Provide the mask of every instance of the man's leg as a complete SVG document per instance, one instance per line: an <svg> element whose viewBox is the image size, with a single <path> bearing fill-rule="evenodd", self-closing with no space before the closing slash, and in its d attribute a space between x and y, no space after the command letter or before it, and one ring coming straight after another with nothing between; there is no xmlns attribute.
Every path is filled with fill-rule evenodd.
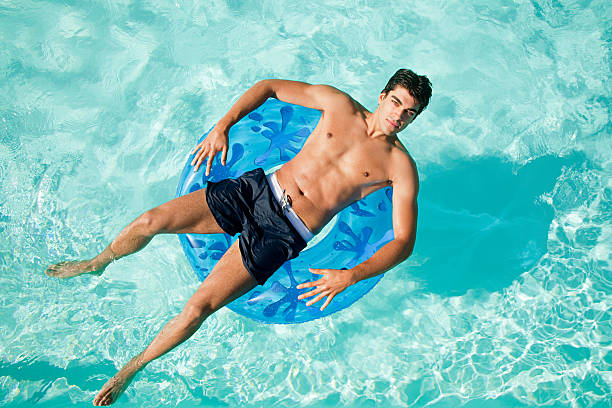
<svg viewBox="0 0 612 408"><path fill-rule="evenodd" d="M45 273L51 277L67 278L86 273L100 273L113 261L122 257L136 252L145 247L156 234L163 233L195 233L202 234L223 232L212 215L206 201L205 194L205 188L167 202L142 214L126 227L121 232L103 252L90 260L61 262L49 267Z"/></svg>
<svg viewBox="0 0 612 408"><path fill-rule="evenodd" d="M94 400L94 405L99 406L109 405L114 402L129 384L135 375L151 361L166 353L183 342L196 332L206 318L219 309L250 290L258 284L245 268L242 261L237 240L216 264L212 271L189 300L181 313L166 324L157 336L143 352L135 357L105 384Z"/></svg>

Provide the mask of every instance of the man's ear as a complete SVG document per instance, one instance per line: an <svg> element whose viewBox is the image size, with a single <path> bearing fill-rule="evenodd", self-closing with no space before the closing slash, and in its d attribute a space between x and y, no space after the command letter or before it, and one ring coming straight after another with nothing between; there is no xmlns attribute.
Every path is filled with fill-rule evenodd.
<svg viewBox="0 0 612 408"><path fill-rule="evenodd" d="M384 99L387 95L388 93L384 91L382 92L381 92L378 99L378 103L380 104Z"/></svg>

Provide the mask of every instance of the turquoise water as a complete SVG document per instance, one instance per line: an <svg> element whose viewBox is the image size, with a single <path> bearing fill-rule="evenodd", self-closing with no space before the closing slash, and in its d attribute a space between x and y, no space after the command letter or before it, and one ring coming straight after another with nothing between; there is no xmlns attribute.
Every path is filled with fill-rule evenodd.
<svg viewBox="0 0 612 408"><path fill-rule="evenodd" d="M174 236L158 236L144 251L111 265L103 276L57 281L42 275L45 266L60 259L90 256L101 249L136 215L173 197L186 154L200 134L210 127L249 85L262 78L277 77L334 84L374 110L378 93L396 68L407 67L428 75L435 87L430 107L400 136L418 163L421 179L419 230L414 256L390 272L358 303L329 317L300 325L263 325L224 309L211 317L191 340L152 364L137 378L116 406L381 407L607 407L611 405L612 153L610 118L610 52L612 7L607 1L402 1L250 2L4 1L0 5L0 406L89 406L96 392L115 371L141 350L173 314L178 313L198 283Z"/></svg>

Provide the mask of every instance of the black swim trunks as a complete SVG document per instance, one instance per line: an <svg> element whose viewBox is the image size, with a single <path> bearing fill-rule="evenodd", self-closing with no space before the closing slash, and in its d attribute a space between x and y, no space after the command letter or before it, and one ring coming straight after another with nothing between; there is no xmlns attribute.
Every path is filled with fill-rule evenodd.
<svg viewBox="0 0 612 408"><path fill-rule="evenodd" d="M281 206L273 194L263 169L258 168L244 174L236 179L228 179L217 182L208 182L206 192L207 203L214 217L221 228L228 234L233 235L240 233L239 245L243 263L246 268L261 286L285 262L298 256L299 252L307 246L306 241L299 234L283 213Z"/></svg>

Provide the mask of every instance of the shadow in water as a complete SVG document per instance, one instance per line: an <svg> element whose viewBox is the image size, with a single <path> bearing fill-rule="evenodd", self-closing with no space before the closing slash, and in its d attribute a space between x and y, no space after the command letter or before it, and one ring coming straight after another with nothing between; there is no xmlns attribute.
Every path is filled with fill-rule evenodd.
<svg viewBox="0 0 612 408"><path fill-rule="evenodd" d="M415 274L425 282L425 290L448 296L464 294L468 289L483 289L489 291L497 291L507 286L522 273L532 267L546 251L548 230L554 215L552 207L538 198L543 194L551 192L564 166L581 166L588 159L581 153L574 153L564 157L546 156L532 161L513 173L511 164L496 158L483 158L455 162L451 167L432 166L419 168L423 179L419 196L419 224L414 256L423 263Z"/></svg>
<svg viewBox="0 0 612 408"><path fill-rule="evenodd" d="M41 381L42 383L40 390L28 397L26 403L28 404L35 403L39 406L43 406L41 400L56 379L61 378L66 378L67 383L78 386L80 389L90 391L99 390L109 378L113 376L117 370L111 362L107 361L97 363L92 365L75 360L71 361L65 369L52 365L47 362L38 360L23 360L15 363L9 363L5 361L0 361L0 372L3 376L7 376L17 381ZM50 406L54 406L55 402L47 401Z"/></svg>

